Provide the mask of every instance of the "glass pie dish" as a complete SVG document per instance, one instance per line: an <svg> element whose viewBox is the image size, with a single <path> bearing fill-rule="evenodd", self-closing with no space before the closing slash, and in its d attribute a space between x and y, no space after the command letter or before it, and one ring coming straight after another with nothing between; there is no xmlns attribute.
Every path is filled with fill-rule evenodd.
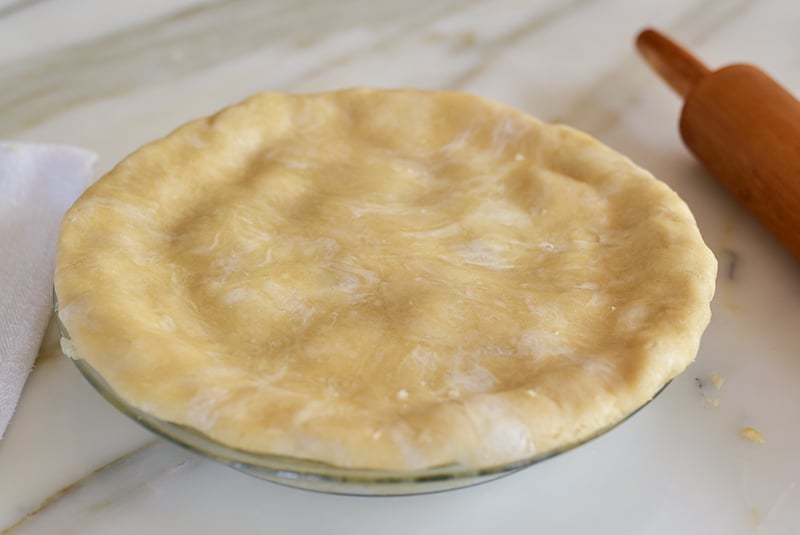
<svg viewBox="0 0 800 535"><path fill-rule="evenodd" d="M669 383L661 387L653 398L621 420L577 442L511 463L480 468L457 465L448 465L413 471L400 471L345 468L304 459L244 451L224 445L194 429L159 419L129 404L116 393L93 367L79 357L72 360L80 372L102 397L118 410L148 430L188 450L255 477L287 486L326 493L365 496L393 496L422 494L457 489L490 481L516 472L571 450L604 434L634 415L662 392ZM70 336L58 317L58 301L54 292L54 308L59 337L69 340Z"/></svg>
<svg viewBox="0 0 800 535"><path fill-rule="evenodd" d="M693 361L709 317L717 264L685 202L663 182L592 137L565 126L547 124L512 108L472 95L448 92L356 88L310 95L266 93L187 124L133 152L83 194L63 218L54 275L65 351L112 403L150 429L203 454L259 477L304 488L355 494L405 494L459 487L499 477L576 446L620 423Z"/></svg>

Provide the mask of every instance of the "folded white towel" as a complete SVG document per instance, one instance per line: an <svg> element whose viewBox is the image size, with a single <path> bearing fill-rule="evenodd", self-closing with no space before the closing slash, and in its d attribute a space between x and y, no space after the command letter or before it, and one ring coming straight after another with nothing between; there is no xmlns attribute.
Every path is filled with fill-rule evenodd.
<svg viewBox="0 0 800 535"><path fill-rule="evenodd" d="M16 406L25 381L32 367L51 313L52 303L52 286L56 246L60 222L66 210L89 184L96 155L78 148L59 146L0 143L0 437L1 439Z"/></svg>

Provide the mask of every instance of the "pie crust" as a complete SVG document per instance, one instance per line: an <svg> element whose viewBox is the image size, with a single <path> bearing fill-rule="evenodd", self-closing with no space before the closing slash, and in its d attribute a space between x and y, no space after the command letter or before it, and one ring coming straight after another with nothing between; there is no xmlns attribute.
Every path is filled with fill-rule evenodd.
<svg viewBox="0 0 800 535"><path fill-rule="evenodd" d="M66 215L61 232L55 280L68 355L86 360L126 403L166 421L189 426L228 446L248 451L305 458L344 467L407 470L451 464L485 467L521 460L582 441L635 411L693 360L709 316L717 266L685 203L662 182L594 139L569 127L545 124L518 111L476 96L451 92L355 89L312 95L263 94L189 124L133 153L89 189Z"/></svg>

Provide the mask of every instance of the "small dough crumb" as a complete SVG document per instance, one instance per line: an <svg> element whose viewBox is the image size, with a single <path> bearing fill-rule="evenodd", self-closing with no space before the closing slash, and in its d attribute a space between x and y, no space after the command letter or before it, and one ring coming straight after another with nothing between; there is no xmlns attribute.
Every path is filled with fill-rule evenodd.
<svg viewBox="0 0 800 535"><path fill-rule="evenodd" d="M720 390L724 384L725 380L724 378L716 374L711 374L710 379L714 386L717 390Z"/></svg>
<svg viewBox="0 0 800 535"><path fill-rule="evenodd" d="M740 431L740 435L744 438L753 442L759 443L761 444L765 443L765 439L763 435L759 431L754 428L750 427L745 427Z"/></svg>
<svg viewBox="0 0 800 535"><path fill-rule="evenodd" d="M711 405L715 407L717 407L719 406L721 402L720 399L716 398L706 398L706 401Z"/></svg>
<svg viewBox="0 0 800 535"><path fill-rule="evenodd" d="M402 389L401 390L397 392L397 398L400 400L404 400L408 399L409 395L407 391L408 390Z"/></svg>

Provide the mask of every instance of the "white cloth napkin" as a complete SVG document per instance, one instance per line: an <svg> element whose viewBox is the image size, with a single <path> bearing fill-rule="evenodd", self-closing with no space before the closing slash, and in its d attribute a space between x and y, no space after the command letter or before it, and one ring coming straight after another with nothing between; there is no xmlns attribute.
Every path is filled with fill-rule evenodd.
<svg viewBox="0 0 800 535"><path fill-rule="evenodd" d="M61 220L66 210L90 183L97 155L82 149L63 146L0 143L0 440L3 435L16 406L25 381L32 367L51 314L52 302L52 286L57 238Z"/></svg>

